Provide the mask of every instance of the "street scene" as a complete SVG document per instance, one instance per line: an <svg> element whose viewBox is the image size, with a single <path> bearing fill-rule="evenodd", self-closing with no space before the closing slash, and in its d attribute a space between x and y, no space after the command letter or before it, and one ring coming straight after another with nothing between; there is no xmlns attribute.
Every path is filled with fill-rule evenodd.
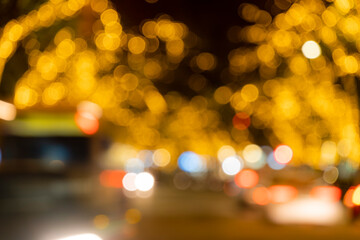
<svg viewBox="0 0 360 240"><path fill-rule="evenodd" d="M360 100L360 3L356 0L271 0L258 1L234 0L229 1L151 0L2 0L0 7L0 240L143 240L324 239L360 239Z"/></svg>

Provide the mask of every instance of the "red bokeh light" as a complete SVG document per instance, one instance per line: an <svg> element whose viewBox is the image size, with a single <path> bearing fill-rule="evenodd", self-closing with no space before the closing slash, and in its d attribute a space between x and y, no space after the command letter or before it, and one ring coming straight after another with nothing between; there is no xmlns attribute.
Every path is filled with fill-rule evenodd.
<svg viewBox="0 0 360 240"><path fill-rule="evenodd" d="M236 129L240 130L244 130L248 128L250 126L251 122L250 117L247 113L243 112L238 112L240 113L236 113L232 120L233 125Z"/></svg>
<svg viewBox="0 0 360 240"><path fill-rule="evenodd" d="M241 171L235 175L234 180L237 186L241 188L251 188L256 186L259 180L259 176L257 172L253 170L249 169L246 169Z"/></svg>
<svg viewBox="0 0 360 240"><path fill-rule="evenodd" d="M93 114L86 112L77 112L75 115L75 122L80 129L80 130L86 134L91 135L97 132L99 128L99 121Z"/></svg>
<svg viewBox="0 0 360 240"><path fill-rule="evenodd" d="M317 199L333 202L336 202L340 200L341 198L341 189L335 186L317 186L312 189L310 193L310 196Z"/></svg>
<svg viewBox="0 0 360 240"><path fill-rule="evenodd" d="M101 185L105 187L120 188L124 187L122 181L126 173L125 171L119 170L105 170L100 173L99 178Z"/></svg>

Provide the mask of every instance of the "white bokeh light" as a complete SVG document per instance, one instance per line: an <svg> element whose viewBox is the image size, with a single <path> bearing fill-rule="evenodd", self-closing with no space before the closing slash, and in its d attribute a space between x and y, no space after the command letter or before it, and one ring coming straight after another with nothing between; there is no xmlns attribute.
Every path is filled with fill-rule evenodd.
<svg viewBox="0 0 360 240"><path fill-rule="evenodd" d="M136 189L140 190L141 191L148 191L152 189L154 185L155 179L154 181L154 177L149 173L147 172L143 172L138 174L137 175L135 179L135 185Z"/></svg>
<svg viewBox="0 0 360 240"><path fill-rule="evenodd" d="M126 190L131 191L135 191L137 189L135 184L135 180L137 176L137 174L135 173L127 173L124 177L122 181L123 182L123 186Z"/></svg>
<svg viewBox="0 0 360 240"><path fill-rule="evenodd" d="M225 174L232 176L236 174L242 169L243 165L240 159L236 156L232 156L227 158L222 162L222 168Z"/></svg>
<svg viewBox="0 0 360 240"><path fill-rule="evenodd" d="M309 59L314 59L320 56L321 52L321 49L319 45L314 41L310 40L305 42L302 47L302 51L305 57Z"/></svg>

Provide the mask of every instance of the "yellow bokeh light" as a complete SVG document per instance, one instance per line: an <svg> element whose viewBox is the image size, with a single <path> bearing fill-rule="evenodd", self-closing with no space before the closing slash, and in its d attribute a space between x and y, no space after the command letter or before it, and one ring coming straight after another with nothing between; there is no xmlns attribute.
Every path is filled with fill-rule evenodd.
<svg viewBox="0 0 360 240"><path fill-rule="evenodd" d="M337 146L335 142L331 141L326 141L322 144L321 149L321 158L323 162L323 164L327 165L334 164L335 162L336 155L337 151Z"/></svg>
<svg viewBox="0 0 360 240"><path fill-rule="evenodd" d="M99 13L104 11L108 6L108 0L91 0L91 7L95 12L99 12Z"/></svg>
<svg viewBox="0 0 360 240"><path fill-rule="evenodd" d="M216 60L213 54L205 52L200 54L196 57L196 63L197 65L200 69L205 71L214 69L216 65Z"/></svg>
<svg viewBox="0 0 360 240"><path fill-rule="evenodd" d="M310 67L308 61L301 55L296 55L290 59L289 67L292 72L298 75L303 75L308 73L310 69Z"/></svg>
<svg viewBox="0 0 360 240"><path fill-rule="evenodd" d="M334 2L335 6L338 10L344 14L348 13L350 10L350 9L354 7L354 1L352 0L335 0Z"/></svg>
<svg viewBox="0 0 360 240"><path fill-rule="evenodd" d="M60 100L64 98L66 91L64 84L60 82L57 82L53 83L48 87L45 89L42 95L42 99L43 103L50 106L55 104Z"/></svg>
<svg viewBox="0 0 360 240"><path fill-rule="evenodd" d="M150 60L146 62L144 66L144 74L147 78L151 79L155 79L160 77L162 70L161 66L158 61L154 60Z"/></svg>
<svg viewBox="0 0 360 240"><path fill-rule="evenodd" d="M56 50L56 54L61 57L63 58L67 58L72 55L75 51L75 44L72 40L68 39L64 39L66 40L61 41L57 47Z"/></svg>
<svg viewBox="0 0 360 240"><path fill-rule="evenodd" d="M142 31L143 35L147 37L148 38L155 38L156 36L156 22L154 21L148 21L144 23L142 27Z"/></svg>
<svg viewBox="0 0 360 240"><path fill-rule="evenodd" d="M226 145L222 146L217 152L217 156L219 161L222 162L226 159L226 158L231 157L236 155L236 151L235 150L232 146Z"/></svg>
<svg viewBox="0 0 360 240"><path fill-rule="evenodd" d="M259 95L259 91L257 87L255 85L251 84L246 84L241 90L241 96L244 101L249 102L253 102L257 99Z"/></svg>
<svg viewBox="0 0 360 240"><path fill-rule="evenodd" d="M352 145L351 141L347 139L343 139L339 141L337 147L338 154L343 157L348 157L348 155L349 155L351 151Z"/></svg>
<svg viewBox="0 0 360 240"><path fill-rule="evenodd" d="M251 163L255 163L261 160L262 156L263 156L263 152L261 148L258 145L254 144L250 144L246 146L243 151L242 154L245 160L246 161Z"/></svg>
<svg viewBox="0 0 360 240"><path fill-rule="evenodd" d="M102 23L105 25L111 24L118 21L119 17L118 18L118 13L113 9L108 9L101 13L101 14L100 18Z"/></svg>
<svg viewBox="0 0 360 240"><path fill-rule="evenodd" d="M259 11L258 7L252 4L245 3L247 4L240 5L239 9L238 14L247 21L251 22L255 22Z"/></svg>
<svg viewBox="0 0 360 240"><path fill-rule="evenodd" d="M355 73L359 70L359 66L358 61L354 56L347 56L343 59L344 61L341 67L345 72L350 73Z"/></svg>
<svg viewBox="0 0 360 240"><path fill-rule="evenodd" d="M14 23L10 28L8 34L9 40L14 42L19 40L21 37L23 32L23 28L20 24L16 23Z"/></svg>
<svg viewBox="0 0 360 240"><path fill-rule="evenodd" d="M169 55L176 56L177 56L181 55L184 51L184 43L181 39L177 39L175 40L171 40L166 43L166 49Z"/></svg>
<svg viewBox="0 0 360 240"><path fill-rule="evenodd" d="M105 26L105 33L113 33L111 34L121 35L122 33L122 27L120 23L116 22L112 22L106 25Z"/></svg>
<svg viewBox="0 0 360 240"><path fill-rule="evenodd" d="M54 9L52 5L48 4L44 4L39 8L37 16L40 21L40 23L44 26L50 26L53 22L55 19Z"/></svg>
<svg viewBox="0 0 360 240"><path fill-rule="evenodd" d="M52 55L48 54L43 54L38 60L36 67L37 71L40 72L42 77L46 80L52 80L56 77L57 73L57 67L54 61L54 57Z"/></svg>
<svg viewBox="0 0 360 240"><path fill-rule="evenodd" d="M267 63L268 62L272 61L275 56L275 52L273 48L269 45L261 45L257 50L257 55L260 61Z"/></svg>
<svg viewBox="0 0 360 240"><path fill-rule="evenodd" d="M173 23L172 24L169 20L163 19L164 20L160 20L156 25L155 29L157 36L166 41L171 40L176 38L176 29Z"/></svg>
<svg viewBox="0 0 360 240"><path fill-rule="evenodd" d="M105 33L104 35L103 33L102 43L105 49L108 50L112 51L117 49L118 48L120 47L121 41L118 35L114 33Z"/></svg>
<svg viewBox="0 0 360 240"><path fill-rule="evenodd" d="M330 45L336 43L337 38L336 33L335 31L330 28L327 27L323 27L320 32L322 41L327 44Z"/></svg>
<svg viewBox="0 0 360 240"><path fill-rule="evenodd" d="M214 99L220 104L225 104L229 102L233 93L231 89L228 87L225 86L217 88L214 94Z"/></svg>
<svg viewBox="0 0 360 240"><path fill-rule="evenodd" d="M26 86L21 86L17 88L15 92L14 103L17 108L22 109L31 106L35 105L37 101L38 96L37 92Z"/></svg>
<svg viewBox="0 0 360 240"><path fill-rule="evenodd" d="M358 185L355 189L353 193L352 200L353 204L358 205L356 206L360 205L360 185Z"/></svg>
<svg viewBox="0 0 360 240"><path fill-rule="evenodd" d="M169 151L163 148L156 150L153 155L153 161L155 165L159 167L163 167L167 166L170 162L171 158Z"/></svg>
<svg viewBox="0 0 360 240"><path fill-rule="evenodd" d="M7 40L5 41L1 41L0 44L0 58L4 58L5 59L9 57L12 53L14 50L14 46L12 42Z"/></svg>
<svg viewBox="0 0 360 240"><path fill-rule="evenodd" d="M321 15L324 22L328 27L332 27L335 26L338 21L338 16L334 13L335 12L330 10L326 10L321 14L323 15Z"/></svg>
<svg viewBox="0 0 360 240"><path fill-rule="evenodd" d="M133 53L134 54L140 54L144 52L146 48L146 43L144 39L140 37L133 37L128 41L128 45L129 51Z"/></svg>
<svg viewBox="0 0 360 240"><path fill-rule="evenodd" d="M145 99L144 99L146 104L150 110L152 112L156 114L162 113L166 111L167 109L167 105L163 97L160 93L156 91L151 90L145 95Z"/></svg>
<svg viewBox="0 0 360 240"><path fill-rule="evenodd" d="M123 75L120 80L121 86L126 90L131 91L135 89L138 85L139 81L137 76L131 73L127 73Z"/></svg>

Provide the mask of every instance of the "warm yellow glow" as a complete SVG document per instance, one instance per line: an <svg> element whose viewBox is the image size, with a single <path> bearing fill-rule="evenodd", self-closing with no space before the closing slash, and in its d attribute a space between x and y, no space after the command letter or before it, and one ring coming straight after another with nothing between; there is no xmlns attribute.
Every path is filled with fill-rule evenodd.
<svg viewBox="0 0 360 240"><path fill-rule="evenodd" d="M23 32L23 28L20 24L16 23L14 23L10 28L8 34L9 40L14 42L19 40L21 37Z"/></svg>
<svg viewBox="0 0 360 240"><path fill-rule="evenodd" d="M244 149L242 153L243 156L245 161L252 163L259 162L263 155L262 149L257 145L253 144L248 144Z"/></svg>
<svg viewBox="0 0 360 240"><path fill-rule="evenodd" d="M75 44L72 40L68 39L64 39L66 40L61 41L57 47L56 52L57 55L63 58L67 58L73 54L75 50Z"/></svg>
<svg viewBox="0 0 360 240"><path fill-rule="evenodd" d="M146 47L146 42L140 37L134 37L129 40L128 45L129 51L135 54L140 54L144 52Z"/></svg>
<svg viewBox="0 0 360 240"><path fill-rule="evenodd" d="M352 0L335 0L334 2L335 6L338 10L344 14L348 13L350 10L354 5L354 1Z"/></svg>
<svg viewBox="0 0 360 240"><path fill-rule="evenodd" d="M217 88L214 94L214 99L220 104L225 104L229 102L232 95L232 90L228 87L225 86Z"/></svg>
<svg viewBox="0 0 360 240"><path fill-rule="evenodd" d="M216 60L213 54L209 53L200 53L196 58L196 63L198 67L202 70L206 71L207 70L211 70L215 68L216 64Z"/></svg>
<svg viewBox="0 0 360 240"><path fill-rule="evenodd" d="M126 90L130 91L136 89L137 86L139 81L137 76L131 73L127 73L123 75L120 80L121 86Z"/></svg>
<svg viewBox="0 0 360 240"><path fill-rule="evenodd" d="M156 150L153 155L153 160L154 164L160 167L164 167L168 165L170 163L170 159L171 157L169 151L163 148Z"/></svg>
<svg viewBox="0 0 360 240"><path fill-rule="evenodd" d="M352 200L353 204L358 205L360 205L360 186L358 185L355 189L352 196Z"/></svg>
<svg viewBox="0 0 360 240"><path fill-rule="evenodd" d="M162 70L161 66L157 60L150 60L146 62L144 66L144 75L150 79L155 79L160 77Z"/></svg>
<svg viewBox="0 0 360 240"><path fill-rule="evenodd" d="M255 85L251 84L246 84L241 90L241 95L244 101L249 102L254 102L258 97L259 93L258 89Z"/></svg>
<svg viewBox="0 0 360 240"><path fill-rule="evenodd" d="M8 40L4 41L1 41L0 44L0 58L4 58L5 59L9 57L12 53L14 49L13 43L11 41L7 41Z"/></svg>
<svg viewBox="0 0 360 240"><path fill-rule="evenodd" d="M108 9L104 11L101 14L100 18L102 23L105 25L111 24L118 21L118 13L113 9Z"/></svg>
<svg viewBox="0 0 360 240"><path fill-rule="evenodd" d="M232 146L226 145L225 145L223 146L218 150L217 155L218 158L220 162L224 161L226 158L237 155L235 150Z"/></svg>
<svg viewBox="0 0 360 240"><path fill-rule="evenodd" d="M176 56L177 56L181 55L184 51L184 42L180 39L175 39L177 40L172 40L167 42L166 44L166 48L169 55Z"/></svg>
<svg viewBox="0 0 360 240"><path fill-rule="evenodd" d="M163 97L159 92L155 91L149 91L145 96L145 102L148 107L150 110L152 112L156 114L162 113L166 111L167 110L167 106L165 101Z"/></svg>
<svg viewBox="0 0 360 240"><path fill-rule="evenodd" d="M16 107L21 109L27 107L32 106L37 102L37 98L38 96L37 92L26 86L21 86L16 90L15 94L14 103Z"/></svg>
<svg viewBox="0 0 360 240"><path fill-rule="evenodd" d="M148 21L144 23L142 27L142 32L144 35L145 36L149 38L155 38L156 36L156 22L154 21Z"/></svg>

